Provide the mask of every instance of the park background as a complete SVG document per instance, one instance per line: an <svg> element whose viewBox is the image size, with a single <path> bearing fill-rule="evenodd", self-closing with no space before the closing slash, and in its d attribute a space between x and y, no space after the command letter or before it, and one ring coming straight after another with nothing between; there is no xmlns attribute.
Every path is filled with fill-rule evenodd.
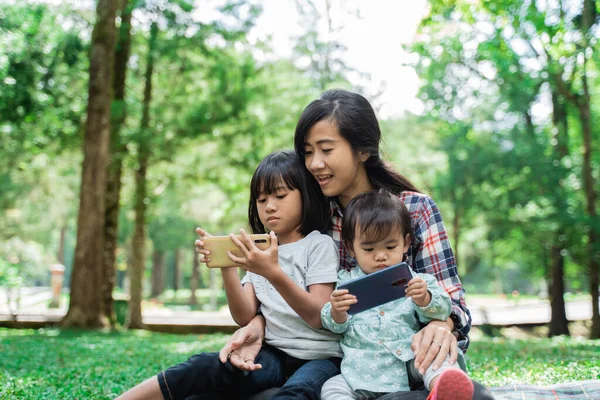
<svg viewBox="0 0 600 400"><path fill-rule="evenodd" d="M194 251L196 225L214 234L226 234L245 226L250 176L260 160L273 150L293 147L293 130L303 108L327 88L343 88L362 92L376 108L382 125L384 157L439 204L457 258L459 273L469 298L520 302L538 298L550 304L550 319L534 337L502 340L501 331L488 327L472 347L474 375L489 386L523 381L547 384L599 377L598 265L600 261L600 220L597 215L600 172L598 16L600 3L592 0L520 1L359 1L313 0L260 1L126 0L73 1L0 1L0 307L13 327L24 307L26 294L38 287L51 287L50 266L65 265L63 289L59 302L66 314L55 327L38 330L1 330L0 351L22 354L0 366L0 397L65 398L108 398L195 351L220 348L225 336L171 336L146 332L141 312L151 309L214 311L225 305L219 274L198 264ZM591 306L590 318L575 325L567 320L566 301L584 301ZM56 384L55 366L67 367L68 380ZM126 356L132 359L117 374L108 366L120 364ZM523 356L527 365L516 368L511 361ZM49 360L45 367L34 366L39 357ZM107 359L105 370L96 366ZM48 301L39 306L51 311Z"/></svg>

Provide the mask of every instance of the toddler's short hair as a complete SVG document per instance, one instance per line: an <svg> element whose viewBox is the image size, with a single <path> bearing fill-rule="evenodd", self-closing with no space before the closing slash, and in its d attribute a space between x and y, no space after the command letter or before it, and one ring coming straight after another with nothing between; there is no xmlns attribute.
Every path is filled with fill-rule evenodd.
<svg viewBox="0 0 600 400"><path fill-rule="evenodd" d="M414 243L414 237L411 221L410 214L404 203L396 196L384 190L375 190L358 195L350 201L345 210L342 224L341 239L344 246L349 250L353 251L353 243L356 236L357 232L368 237L370 241L379 241L384 239L398 229L403 236L410 234L411 243Z"/></svg>

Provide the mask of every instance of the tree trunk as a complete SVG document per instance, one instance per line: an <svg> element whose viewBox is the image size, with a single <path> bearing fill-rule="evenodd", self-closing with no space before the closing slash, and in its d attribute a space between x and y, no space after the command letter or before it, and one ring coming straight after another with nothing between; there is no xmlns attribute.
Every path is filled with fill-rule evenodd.
<svg viewBox="0 0 600 400"><path fill-rule="evenodd" d="M590 92L588 83L587 66L587 55L585 51L583 54L583 73L581 77L582 83L583 93L576 98L580 119L583 138L583 164L582 168L583 186L586 202L586 210L589 220L588 249L588 267L590 278L590 291L592 299L592 317L591 338L594 339L600 338L599 287L599 277L598 256L597 252L599 235L597 228L598 218L596 208L596 196L591 155L593 146L592 141L591 100ZM583 34L587 35L593 21L592 15L595 8L593 8L593 2L586 0L584 3L584 19ZM587 45L587 39L584 39Z"/></svg>
<svg viewBox="0 0 600 400"><path fill-rule="evenodd" d="M592 144L592 133L590 103L590 99L587 84L587 79L584 73L583 79L584 81L584 94L580 99L580 105L579 109L583 136L583 179L586 202L586 209L590 222L588 241L588 265L590 277L590 291L592 298L592 319L591 338L596 339L600 337L599 290L599 271L597 258L598 234L596 227L598 217L596 210L596 193L594 189L594 183L592 162L591 158Z"/></svg>
<svg viewBox="0 0 600 400"><path fill-rule="evenodd" d="M102 283L102 295L103 313L113 328L116 322L116 318L114 313L112 293L115 285L116 273L116 255L118 236L118 226L122 163L127 151L125 146L119 134L126 118L125 89L127 66L129 56L131 37L131 20L132 6L128 4L128 0L123 0L121 15L121 24L116 47L113 84L114 98L112 105L110 146L109 163L107 171L106 205L105 220Z"/></svg>
<svg viewBox="0 0 600 400"><path fill-rule="evenodd" d="M132 262L130 272L130 293L129 316L127 324L129 329L143 329L144 327L142 320L141 306L143 285L143 277L145 262L145 215L147 207L146 200L146 177L148 162L148 155L144 152L140 151L138 159L138 167L136 171L135 178L136 189L135 194L135 222L134 235L132 241Z"/></svg>
<svg viewBox="0 0 600 400"><path fill-rule="evenodd" d="M215 268L210 268L209 282L210 288L210 310L216 310L217 308L217 290L216 273Z"/></svg>
<svg viewBox="0 0 600 400"><path fill-rule="evenodd" d="M164 252L155 249L153 253L152 272L151 283L151 297L155 298L159 296L164 290L165 269L164 260Z"/></svg>
<svg viewBox="0 0 600 400"><path fill-rule="evenodd" d="M154 21L151 26L145 78L145 82L142 117L138 139L138 167L136 171L135 210L135 221L134 236L132 241L133 259L131 267L131 287L128 328L133 329L140 329L144 328L142 321L141 306L143 283L143 276L145 261L145 217L147 206L146 176L148 167L150 150L149 146L150 134L150 105L152 97L152 80L154 65L154 55L158 30L158 25Z"/></svg>
<svg viewBox="0 0 600 400"><path fill-rule="evenodd" d="M106 169L110 130L110 112L113 68L116 28L115 29L116 0L98 0L96 11L97 19L92 35L90 58L90 74L86 128L83 146L84 155L82 171L80 199L75 254L70 289L70 302L67 314L61 324L67 327L95 328L106 326L102 313L101 284L102 258L104 239L105 197L106 183Z"/></svg>
<svg viewBox="0 0 600 400"><path fill-rule="evenodd" d="M551 306L551 317L548 336L566 335L570 335L568 325L568 321L566 315L564 296L564 258L561 253L562 247L556 244L551 247L551 282L549 290Z"/></svg>
<svg viewBox="0 0 600 400"><path fill-rule="evenodd" d="M192 273L190 285L191 293L189 303L191 305L197 305L196 291L198 287L199 277L199 265L198 256L194 247L193 252L193 260Z"/></svg>
<svg viewBox="0 0 600 400"><path fill-rule="evenodd" d="M596 227L597 223L596 200L597 196L595 190L591 156L592 146L591 100L587 74L588 50L592 50L590 39L593 35L591 28L595 21L597 12L595 2L591 0L584 0L583 5L581 30L583 42L582 48L583 62L583 72L581 77L583 93L575 97L577 107L579 112L583 138L583 165L582 169L583 185L586 201L586 210L589 220L588 249L588 269L590 277L590 291L592 299L592 316L591 339L600 338L599 287L600 282L597 250L599 237L599 233Z"/></svg>
<svg viewBox="0 0 600 400"><path fill-rule="evenodd" d="M591 254L589 262L590 276L590 283L591 287L590 289L592 301L592 326L590 334L590 338L595 339L600 339L600 327L599 304L599 276L598 263L595 259L595 247L598 242L598 235L594 232L590 232L589 245Z"/></svg>
<svg viewBox="0 0 600 400"><path fill-rule="evenodd" d="M566 313L564 297L565 288L564 281L564 258L563 254L565 239L565 219L558 216L558 227L554 234L554 241L550 250L550 278L549 291L551 306L551 316L548 333L549 337L560 335L570 335ZM559 94L553 90L552 94L553 108L553 122L555 129L553 151L553 164L561 166L564 158L569 155L568 142L568 112ZM554 203L557 214L565 214L567 207L567 195L561 182L567 175L560 169L561 173L557 175L554 184L557 192Z"/></svg>
<svg viewBox="0 0 600 400"><path fill-rule="evenodd" d="M180 282L181 278L180 277L181 273L180 268L180 253L179 249L175 249L174 253L173 272L173 288L176 293L179 290L180 286Z"/></svg>
<svg viewBox="0 0 600 400"><path fill-rule="evenodd" d="M65 222L60 231L60 233L59 244L57 254L57 259L58 263L64 266L65 262L64 251L66 239L66 235L68 227L67 223Z"/></svg>
<svg viewBox="0 0 600 400"><path fill-rule="evenodd" d="M203 273L205 269L209 269L208 268L204 268L204 269L200 266L199 265L198 274L198 288L206 288L207 286L207 285L204 279L204 275ZM198 254L196 252L195 256L197 259Z"/></svg>

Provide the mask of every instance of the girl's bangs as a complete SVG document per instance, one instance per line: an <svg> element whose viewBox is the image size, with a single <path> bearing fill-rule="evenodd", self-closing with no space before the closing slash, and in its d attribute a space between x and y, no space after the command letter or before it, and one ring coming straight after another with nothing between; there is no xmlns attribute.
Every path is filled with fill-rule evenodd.
<svg viewBox="0 0 600 400"><path fill-rule="evenodd" d="M293 173L285 166L280 166L280 168L265 168L257 174L256 179L257 185L254 185L252 189L256 189L255 197L258 197L261 193L268 194L274 193L282 187L292 190L299 188L293 178Z"/></svg>

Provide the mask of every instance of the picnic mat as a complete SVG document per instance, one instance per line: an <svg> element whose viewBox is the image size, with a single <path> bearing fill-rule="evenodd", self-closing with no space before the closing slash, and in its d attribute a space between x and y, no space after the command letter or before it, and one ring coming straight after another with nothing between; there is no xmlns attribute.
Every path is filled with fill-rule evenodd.
<svg viewBox="0 0 600 400"><path fill-rule="evenodd" d="M525 384L518 384L499 387L490 387L489 389L496 400L510 400L514 399L525 400L572 400L587 399L600 400L600 380L586 380L559 384L548 386L541 386Z"/></svg>
<svg viewBox="0 0 600 400"><path fill-rule="evenodd" d="M488 388L496 400L511 400L515 399L524 400L574 400L585 399L600 400L600 380L586 380L559 384L548 386L543 386L527 384L517 384ZM418 398L424 400L427 396L427 392L423 391L417 392L394 393L391 398L400 400L403 399L409 399L413 400ZM267 391L251 397L250 400L268 400L276 391L276 389L271 389ZM187 400L199 400L205 397L197 396L187 397ZM386 398L391 395L387 394Z"/></svg>

